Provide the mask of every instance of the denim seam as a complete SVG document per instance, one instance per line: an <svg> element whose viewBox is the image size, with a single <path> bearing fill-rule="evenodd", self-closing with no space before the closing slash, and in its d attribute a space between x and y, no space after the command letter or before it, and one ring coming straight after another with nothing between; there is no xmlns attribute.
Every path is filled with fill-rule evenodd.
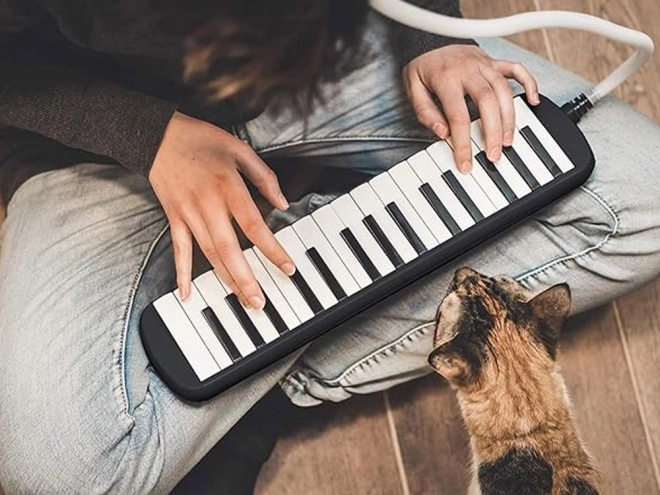
<svg viewBox="0 0 660 495"><path fill-rule="evenodd" d="M314 144L327 143L339 141L356 141L360 142L373 141L387 141L410 142L420 142L425 143L434 142L430 139L398 137L394 136L352 136L339 136L327 138L308 139L302 140L292 141L284 144L276 145L257 150L258 153L263 154L303 145L310 144Z"/></svg>
<svg viewBox="0 0 660 495"><path fill-rule="evenodd" d="M399 348L404 348L408 341L412 341L418 337L426 334L430 328L434 325L434 322L426 322L415 327L407 332L402 336L397 339L382 346L357 361L350 366L339 375L332 379L325 379L321 380L317 378L313 378L329 386L344 385L348 385L347 381L348 377L372 362L377 361L380 356L385 356L389 353L396 353Z"/></svg>
<svg viewBox="0 0 660 495"><path fill-rule="evenodd" d="M121 334L119 362L121 377L121 382L123 405L123 412L130 416L129 411L130 406L128 396L126 377L125 360L128 325L133 307L137 290L147 265L156 246L169 227L167 223L151 243L135 276L133 281L124 313L122 317L123 325Z"/></svg>
<svg viewBox="0 0 660 495"><path fill-rule="evenodd" d="M603 207L612 218L615 221L609 233L606 234L600 242L579 252L558 258L548 262L532 270L517 276L517 280L523 282L527 279L540 274L559 264L565 264L570 261L574 261L602 248L609 240L619 232L621 224L620 217L612 206L599 195L587 187L582 185L580 189L587 193Z"/></svg>

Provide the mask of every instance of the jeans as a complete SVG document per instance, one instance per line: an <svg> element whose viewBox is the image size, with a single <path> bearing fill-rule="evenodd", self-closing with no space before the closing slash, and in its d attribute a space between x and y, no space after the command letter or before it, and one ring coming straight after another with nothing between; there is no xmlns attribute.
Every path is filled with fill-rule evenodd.
<svg viewBox="0 0 660 495"><path fill-rule="evenodd" d="M660 175L655 168L660 152L660 127L613 97L608 97L580 124L596 155L597 168L587 183L549 207L416 284L364 312L300 350L205 403L186 403L172 394L150 367L138 336L139 316L149 302L175 287L172 249L166 219L146 179L120 167L87 163L33 177L18 190L10 203L2 233L0 278L0 479L8 494L164 493L171 489L268 390L279 384L294 403L304 407L382 390L430 372L425 358L432 347L432 319L454 269L465 264L488 274L504 273L514 276L533 291L568 281L574 294L574 313L599 305L642 285L660 273ZM390 57L382 53L337 85L327 87L330 103L317 109L306 122L287 112L268 111L236 132L265 157L313 157L327 166L350 167L375 173L427 145L431 137L415 120L400 86L398 71ZM536 75L544 94L560 104L589 87L585 81L503 40L483 40L480 46L494 57L522 61ZM330 198L321 193L307 196L284 214L270 216L272 226L307 213Z"/></svg>

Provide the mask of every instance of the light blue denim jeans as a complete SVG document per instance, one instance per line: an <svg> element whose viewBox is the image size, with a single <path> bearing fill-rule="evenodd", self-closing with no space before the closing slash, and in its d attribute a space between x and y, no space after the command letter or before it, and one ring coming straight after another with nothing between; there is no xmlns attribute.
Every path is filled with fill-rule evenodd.
<svg viewBox="0 0 660 495"><path fill-rule="evenodd" d="M599 305L643 284L660 273L660 127L614 98L607 98L580 124L597 157L597 168L587 184L508 232L465 254L460 260L321 337L308 346L206 403L189 404L174 396L149 366L138 336L139 317L146 304L175 286L172 250L165 217L146 180L119 167L85 164L33 177L20 188L8 206L8 216L3 228L0 270L0 480L8 494L165 493L173 487L266 391L279 384L295 404L308 406L381 390L428 373L426 358L432 343L431 321L455 267L467 264L484 273L513 275L534 291L559 282L569 282L573 292L575 313ZM328 105L312 115L306 127L294 114L266 112L239 132L262 156L321 156L325 164L379 171L426 145L430 136L412 117L393 61L384 53L334 88ZM542 92L560 104L589 87L585 81L506 42L493 39L480 44L491 56L524 62L538 78ZM291 208L295 215L305 214L329 198L313 194ZM275 225L288 218L270 218Z"/></svg>

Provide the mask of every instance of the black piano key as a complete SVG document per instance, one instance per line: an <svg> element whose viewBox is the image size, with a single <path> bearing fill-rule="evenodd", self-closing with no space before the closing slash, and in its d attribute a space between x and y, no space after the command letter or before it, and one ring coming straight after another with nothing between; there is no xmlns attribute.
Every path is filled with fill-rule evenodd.
<svg viewBox="0 0 660 495"><path fill-rule="evenodd" d="M363 222L376 240L385 253L392 264L396 267L403 265L403 261L402 259L382 230L372 215L369 215L363 219Z"/></svg>
<svg viewBox="0 0 660 495"><path fill-rule="evenodd" d="M312 311L316 314L323 311L323 307L308 284L299 271L296 271L290 278L301 294L309 306Z"/></svg>
<svg viewBox="0 0 660 495"><path fill-rule="evenodd" d="M419 189L420 191L427 200L434 210L451 233L453 235L460 233L461 229L457 223L448 211L442 202L437 196L432 188L428 183L424 183Z"/></svg>
<svg viewBox="0 0 660 495"><path fill-rule="evenodd" d="M258 348L265 344L265 343L261 335L245 311L241 303L238 299L236 295L232 293L225 298L236 317L254 345Z"/></svg>
<svg viewBox="0 0 660 495"><path fill-rule="evenodd" d="M529 126L526 126L519 131L539 158L554 177L560 176L562 172L554 160L547 151L541 142Z"/></svg>
<svg viewBox="0 0 660 495"><path fill-rule="evenodd" d="M525 164L521 158L513 147L504 147L503 152L506 157L511 163L516 170L521 176L528 186L533 190L541 186L539 183Z"/></svg>
<svg viewBox="0 0 660 495"><path fill-rule="evenodd" d="M266 302L264 307L264 311L275 328L280 335L288 331L288 327L271 301L266 295Z"/></svg>
<svg viewBox="0 0 660 495"><path fill-rule="evenodd" d="M452 171L448 170L443 173L442 176L445 181L452 191L463 205L474 220L476 222L481 221L484 217L478 208L465 191L458 181L458 179L453 175Z"/></svg>
<svg viewBox="0 0 660 495"><path fill-rule="evenodd" d="M308 249L306 253L308 257L326 283L336 298L338 300L345 299L346 294L337 280L316 249L312 247L313 248Z"/></svg>
<svg viewBox="0 0 660 495"><path fill-rule="evenodd" d="M512 203L518 199L516 195L502 176L495 165L487 158L486 153L482 151L475 156L484 169L489 177L490 177L509 203Z"/></svg>
<svg viewBox="0 0 660 495"><path fill-rule="evenodd" d="M386 205L386 209L404 235L418 254L423 254L426 250L426 248L401 211L396 203L392 202Z"/></svg>
<svg viewBox="0 0 660 495"><path fill-rule="evenodd" d="M234 362L238 360L242 357L239 351L212 309L213 308L208 307L201 311L203 316L228 354Z"/></svg>
<svg viewBox="0 0 660 495"><path fill-rule="evenodd" d="M339 233L349 247L371 279L373 281L374 281L381 277L379 272L349 228L346 228Z"/></svg>

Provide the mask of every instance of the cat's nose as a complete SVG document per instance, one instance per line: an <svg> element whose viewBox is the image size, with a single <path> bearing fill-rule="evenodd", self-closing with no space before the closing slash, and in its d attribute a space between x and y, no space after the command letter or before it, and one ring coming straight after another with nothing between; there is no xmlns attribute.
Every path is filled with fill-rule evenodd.
<svg viewBox="0 0 660 495"><path fill-rule="evenodd" d="M468 277L476 276L479 274L475 271L468 267L463 267L455 271L453 283L458 286L462 284Z"/></svg>

